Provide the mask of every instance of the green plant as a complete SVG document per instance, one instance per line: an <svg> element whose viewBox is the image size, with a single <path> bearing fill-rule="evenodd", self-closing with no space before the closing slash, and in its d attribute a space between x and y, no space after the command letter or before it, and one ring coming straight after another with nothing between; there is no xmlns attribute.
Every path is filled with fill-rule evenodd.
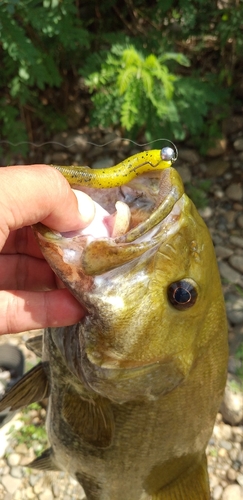
<svg viewBox="0 0 243 500"><path fill-rule="evenodd" d="M13 425L9 431L13 440L18 444L24 443L28 448L32 447L37 457L44 451L48 444L47 436L44 425L43 412L42 407L37 403L33 403L27 407L23 410L20 419L23 422L23 426L16 430ZM33 423L33 411L38 415L37 422Z"/></svg>
<svg viewBox="0 0 243 500"><path fill-rule="evenodd" d="M148 139L158 136L158 130L162 136L167 136L182 140L189 134L194 137L206 134L205 127L205 119L222 100L226 93L222 90L215 93L213 81L201 81L197 78L177 76L170 69L171 61L187 67L189 66L189 60L181 53L167 53L157 56L153 54L145 55L133 46L113 45L104 62L100 62L98 70L90 74L86 81L92 95L91 99L94 105L91 123L95 125L100 124L105 127L111 125L122 125L127 133L131 131L134 136L141 128L146 130L146 134Z"/></svg>
<svg viewBox="0 0 243 500"><path fill-rule="evenodd" d="M61 87L68 71L72 71L78 61L81 54L89 45L89 35L87 30L83 28L83 24L78 14L75 2L67 0L45 0L41 2L37 0L2 0L0 12L0 28L1 88L4 94L0 102L0 120L3 125L2 131L5 138L14 143L27 140L27 115L31 115L32 121L39 119L51 129L63 128L63 120L60 128L60 114L57 101L53 107L50 98L48 109L46 105L48 100L43 94L46 89L57 88ZM26 153L26 146L18 148L22 153Z"/></svg>

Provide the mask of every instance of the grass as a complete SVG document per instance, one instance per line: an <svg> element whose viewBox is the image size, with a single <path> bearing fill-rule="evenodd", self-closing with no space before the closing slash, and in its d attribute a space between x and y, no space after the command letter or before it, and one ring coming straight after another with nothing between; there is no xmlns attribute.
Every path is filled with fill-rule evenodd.
<svg viewBox="0 0 243 500"><path fill-rule="evenodd" d="M10 428L9 432L16 445L25 444L28 449L32 447L36 456L39 456L48 446L48 440L45 428L44 418L43 414L44 412L42 407L37 403L33 403L24 409L21 414L20 421L22 421L23 425L21 428L17 429L13 426Z"/></svg>

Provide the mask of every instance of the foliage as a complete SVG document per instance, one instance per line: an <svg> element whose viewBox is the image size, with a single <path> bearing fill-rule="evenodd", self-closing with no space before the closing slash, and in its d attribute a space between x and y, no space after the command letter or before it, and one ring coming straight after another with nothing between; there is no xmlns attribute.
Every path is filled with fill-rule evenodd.
<svg viewBox="0 0 243 500"><path fill-rule="evenodd" d="M48 444L47 437L44 425L44 421L42 415L42 410L41 406L37 403L33 403L27 407L23 410L20 419L23 423L23 426L17 429L12 426L9 431L13 440L18 444L24 443L28 448L32 447L37 457L44 451ZM33 411L38 414L38 423L33 423Z"/></svg>
<svg viewBox="0 0 243 500"><path fill-rule="evenodd" d="M199 145L220 134L221 125L224 111L222 104L234 104L236 98L237 74L241 72L241 55L243 43L243 0L216 3L208 0L177 0L155 0L151 2L136 0L117 2L105 0L99 4L94 0L83 2L79 0L2 0L0 12L0 53L1 67L0 90L0 121L3 139L16 143L35 136L35 128L46 134L51 131L64 130L66 126L65 115L70 98L74 91L77 96L87 95L87 88L77 92L80 75L85 77L93 104L91 124L107 126L118 125L135 137L141 130L146 132L148 139L164 135L180 140L191 136Z"/></svg>

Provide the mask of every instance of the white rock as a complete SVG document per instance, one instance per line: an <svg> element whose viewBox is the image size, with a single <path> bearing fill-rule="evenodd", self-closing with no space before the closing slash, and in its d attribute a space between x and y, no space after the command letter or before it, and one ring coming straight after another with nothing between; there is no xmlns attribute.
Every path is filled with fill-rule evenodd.
<svg viewBox="0 0 243 500"><path fill-rule="evenodd" d="M239 393L232 389L232 383L227 382L227 386L226 387L223 401L221 405L221 411L224 421L232 425L237 425L242 421L243 417L243 393L239 391Z"/></svg>
<svg viewBox="0 0 243 500"><path fill-rule="evenodd" d="M8 461L9 466L12 467L17 466L20 462L20 458L19 454L15 453L11 453L8 457L7 461Z"/></svg>
<svg viewBox="0 0 243 500"><path fill-rule="evenodd" d="M222 496L222 500L243 500L243 492L242 488L238 485L234 484L230 485L228 485L225 489Z"/></svg>
<svg viewBox="0 0 243 500"><path fill-rule="evenodd" d="M53 500L53 498L54 498L52 493L50 489L44 489L46 490L39 495L39 500Z"/></svg>
<svg viewBox="0 0 243 500"><path fill-rule="evenodd" d="M220 500L222 495L223 489L221 485L217 485L213 490L213 500Z"/></svg>
<svg viewBox="0 0 243 500"><path fill-rule="evenodd" d="M237 481L239 485L243 487L243 475L242 473L238 473L240 474L237 474L236 481Z"/></svg>
<svg viewBox="0 0 243 500"><path fill-rule="evenodd" d="M4 487L8 493L12 494L20 487L22 480L17 478L14 478L9 474L2 477L1 481Z"/></svg>
<svg viewBox="0 0 243 500"><path fill-rule="evenodd" d="M243 137L241 137L237 139L234 142L234 148L238 151L243 151Z"/></svg>

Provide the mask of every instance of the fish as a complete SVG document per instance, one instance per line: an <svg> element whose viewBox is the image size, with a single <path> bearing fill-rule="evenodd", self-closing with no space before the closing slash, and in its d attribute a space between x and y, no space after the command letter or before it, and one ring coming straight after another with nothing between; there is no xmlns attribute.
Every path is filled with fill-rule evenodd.
<svg viewBox="0 0 243 500"><path fill-rule="evenodd" d="M173 154L164 159L162 151L159 169L150 166L158 164L158 152L149 151L149 168L144 170L144 153L122 163L124 171L112 188L106 178L99 178L97 187L80 179L80 169L73 181L96 202L95 220L83 231L59 234L40 224L35 225L34 231L44 256L54 271L87 312L84 318L77 324L64 327L47 328L44 333L27 341L27 347L42 357L42 361L25 375L4 397L0 403L0 411L7 407L15 409L48 397L46 425L50 447L28 466L39 469L67 471L83 486L87 500L210 500L210 491L205 450L209 441L226 384L228 352L226 312L213 244L207 228L193 203L186 194L179 174L173 166ZM131 177L124 183L126 168Z"/></svg>

